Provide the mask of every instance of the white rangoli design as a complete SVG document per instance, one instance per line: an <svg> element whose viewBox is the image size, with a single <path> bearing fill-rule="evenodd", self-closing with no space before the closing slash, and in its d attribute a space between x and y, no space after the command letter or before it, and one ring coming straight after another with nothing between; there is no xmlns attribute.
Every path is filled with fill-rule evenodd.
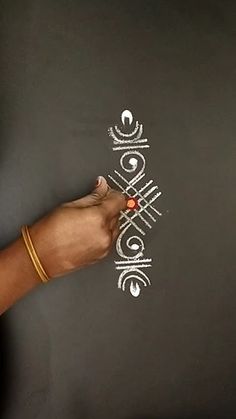
<svg viewBox="0 0 236 419"><path fill-rule="evenodd" d="M115 185L124 193L136 200L138 208L132 210L128 209L121 212L120 221L121 219L120 232L116 244L116 249L120 260L115 261L116 270L121 271L118 280L118 288L125 291L129 285L129 290L133 297L139 297L141 290L141 286L146 286L151 285L151 281L144 271L152 266L152 259L144 257L145 248L144 241L140 236L145 236L146 230L152 228L152 222L156 222L158 217L162 215L153 205L154 201L161 195L158 186L153 186L153 180L146 181L146 173L145 175L146 162L144 151L149 148L148 139L143 137L143 125L136 121L134 124L132 113L128 110L124 110L121 115L122 128L116 126L108 128L108 132L113 141L113 151L120 153L119 158L120 167L119 171L115 169L113 174L108 176Z"/></svg>

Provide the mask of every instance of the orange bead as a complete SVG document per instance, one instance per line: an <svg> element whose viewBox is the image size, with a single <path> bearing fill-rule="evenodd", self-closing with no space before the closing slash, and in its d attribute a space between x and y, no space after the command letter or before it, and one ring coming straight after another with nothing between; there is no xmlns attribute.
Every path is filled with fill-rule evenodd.
<svg viewBox="0 0 236 419"><path fill-rule="evenodd" d="M133 198L135 197L130 197L129 199L128 197L127 204L127 209L133 210L138 208L138 203L137 199Z"/></svg>

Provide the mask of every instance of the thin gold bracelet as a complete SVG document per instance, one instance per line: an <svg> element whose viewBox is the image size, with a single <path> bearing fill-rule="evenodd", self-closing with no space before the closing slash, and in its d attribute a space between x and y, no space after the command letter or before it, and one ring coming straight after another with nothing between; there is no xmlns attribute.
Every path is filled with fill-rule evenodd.
<svg viewBox="0 0 236 419"><path fill-rule="evenodd" d="M24 225L21 229L22 236L27 250L31 260L42 282L45 283L50 279L46 272L45 271L39 259L31 239L29 231L28 226Z"/></svg>
<svg viewBox="0 0 236 419"><path fill-rule="evenodd" d="M29 234L29 229L26 225L25 228L26 226L25 230L27 235L28 241L29 245L30 244L34 258L42 273L45 278L46 282L47 280L48 282L49 278L41 263L37 254L35 248L31 239L30 232Z"/></svg>
<svg viewBox="0 0 236 419"><path fill-rule="evenodd" d="M35 250L29 233L28 228L27 226L23 226L21 230L25 245L32 262L40 278L44 283L48 281L50 279L49 278L42 266Z"/></svg>

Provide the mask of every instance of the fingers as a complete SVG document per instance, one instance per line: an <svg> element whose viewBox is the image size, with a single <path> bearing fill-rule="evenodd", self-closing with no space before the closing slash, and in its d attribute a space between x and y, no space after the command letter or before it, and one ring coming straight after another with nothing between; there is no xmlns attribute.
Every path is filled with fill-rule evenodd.
<svg viewBox="0 0 236 419"><path fill-rule="evenodd" d="M119 227L120 224L119 217L115 216L117 217L114 217L114 218L110 220L110 230L114 230L115 228Z"/></svg>
<svg viewBox="0 0 236 419"><path fill-rule="evenodd" d="M78 206L88 207L93 205L97 205L101 203L101 202L106 196L108 192L109 188L106 179L102 176L98 176L96 184L94 190L88 195L78 200Z"/></svg>
<svg viewBox="0 0 236 419"><path fill-rule="evenodd" d="M103 176L98 176L96 184L94 190L89 194L83 197L63 204L65 206L70 206L82 208L89 207L95 205L100 205L104 213L107 220L110 220L119 215L120 211L126 209L126 199L124 195L120 192L113 189L109 186L106 180Z"/></svg>
<svg viewBox="0 0 236 419"><path fill-rule="evenodd" d="M103 176L99 176L97 179L95 187L93 191L89 194L83 197L64 204L64 206L73 206L81 208L88 207L94 205L98 205L106 196L108 192L109 188L109 187L106 180Z"/></svg>
<svg viewBox="0 0 236 419"><path fill-rule="evenodd" d="M99 176L97 179L97 180L94 191L93 190L92 195L96 196L98 199L102 199L105 198L110 188L106 180L103 176Z"/></svg>
<svg viewBox="0 0 236 419"><path fill-rule="evenodd" d="M117 239L120 232L120 226L118 223L117 225L112 231L112 243Z"/></svg>
<svg viewBox="0 0 236 419"><path fill-rule="evenodd" d="M119 234L120 230L120 224L119 215L117 218L117 216L113 218L110 222L111 237L112 245L113 243L117 238Z"/></svg>
<svg viewBox="0 0 236 419"><path fill-rule="evenodd" d="M120 212L120 211L125 210L127 205L125 196L122 193L112 189L110 189L107 194L106 199L103 200L101 204L102 207L106 213L108 219L111 219L118 216Z"/></svg>

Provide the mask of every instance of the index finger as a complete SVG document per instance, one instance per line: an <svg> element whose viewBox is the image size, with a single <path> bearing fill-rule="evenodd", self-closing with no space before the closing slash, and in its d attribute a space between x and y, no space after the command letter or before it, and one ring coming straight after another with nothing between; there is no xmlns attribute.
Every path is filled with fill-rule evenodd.
<svg viewBox="0 0 236 419"><path fill-rule="evenodd" d="M109 219L119 215L120 211L125 210L127 206L127 201L125 195L118 191L111 189L110 189L105 200L103 201L101 205L105 210Z"/></svg>

